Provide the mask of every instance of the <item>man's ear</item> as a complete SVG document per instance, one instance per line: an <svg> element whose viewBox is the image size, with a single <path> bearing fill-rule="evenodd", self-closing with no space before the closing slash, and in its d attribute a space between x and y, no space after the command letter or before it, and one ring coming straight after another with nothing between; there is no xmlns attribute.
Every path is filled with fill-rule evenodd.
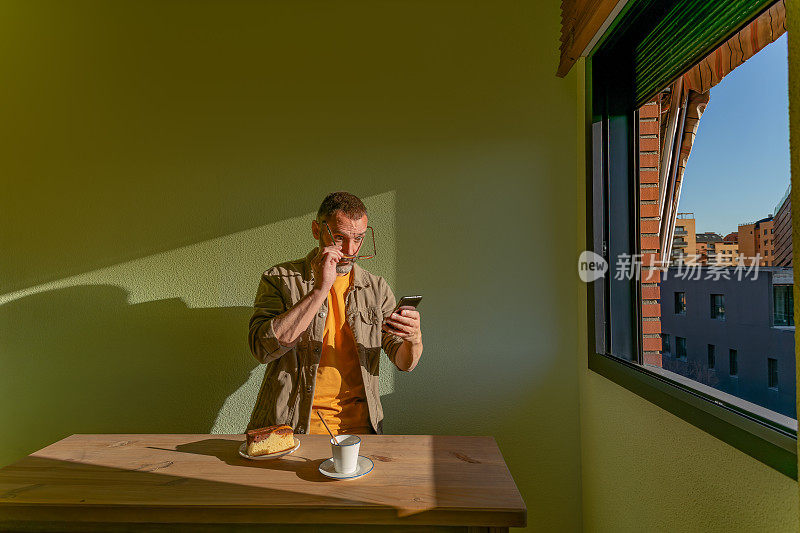
<svg viewBox="0 0 800 533"><path fill-rule="evenodd" d="M320 232L320 226L317 220L313 220L312 223L312 234L315 240L319 242Z"/></svg>

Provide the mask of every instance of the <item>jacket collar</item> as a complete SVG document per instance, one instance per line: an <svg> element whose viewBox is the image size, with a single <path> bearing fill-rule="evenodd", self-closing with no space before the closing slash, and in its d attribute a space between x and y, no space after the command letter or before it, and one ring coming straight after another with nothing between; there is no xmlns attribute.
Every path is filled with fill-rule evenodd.
<svg viewBox="0 0 800 533"><path fill-rule="evenodd" d="M359 288L369 287L370 283L369 279L368 272L356 262L353 265L353 269L352 286ZM314 280L313 271L311 267L311 262L318 253L318 247L314 247L303 260L304 266L304 278L313 284Z"/></svg>

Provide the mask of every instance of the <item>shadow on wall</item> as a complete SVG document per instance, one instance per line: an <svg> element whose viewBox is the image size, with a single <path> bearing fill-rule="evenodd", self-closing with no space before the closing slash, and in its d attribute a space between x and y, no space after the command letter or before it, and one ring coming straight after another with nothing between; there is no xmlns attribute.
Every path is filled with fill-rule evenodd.
<svg viewBox="0 0 800 533"><path fill-rule="evenodd" d="M171 299L128 305L126 291L111 285L83 285L35 294L0 306L0 321L3 333L0 355L0 398L8 408L0 410L0 425L4 430L4 445L0 454L0 466L73 433L208 433L224 400L244 382L255 365L246 343L246 329L251 307L189 309L181 300Z"/></svg>

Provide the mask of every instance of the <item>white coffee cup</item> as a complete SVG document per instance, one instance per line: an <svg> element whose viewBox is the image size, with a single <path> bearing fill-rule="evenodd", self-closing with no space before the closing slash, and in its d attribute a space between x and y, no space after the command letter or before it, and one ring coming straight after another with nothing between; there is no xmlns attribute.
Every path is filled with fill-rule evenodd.
<svg viewBox="0 0 800 533"><path fill-rule="evenodd" d="M331 439L331 444L334 469L337 473L348 474L356 471L358 464L358 457L361 440L361 438L355 435L337 435L335 441Z"/></svg>

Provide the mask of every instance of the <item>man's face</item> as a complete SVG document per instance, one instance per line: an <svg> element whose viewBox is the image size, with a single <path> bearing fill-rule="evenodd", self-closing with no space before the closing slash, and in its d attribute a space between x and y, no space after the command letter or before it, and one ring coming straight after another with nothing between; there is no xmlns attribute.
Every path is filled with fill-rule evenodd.
<svg viewBox="0 0 800 533"><path fill-rule="evenodd" d="M315 220L312 224L312 232L322 248L329 246L337 246L345 256L355 256L361 247L368 225L368 220L366 214L357 220L350 219L340 211L335 211L326 221L331 233L326 230L324 225ZM339 275L348 274L352 268L352 264L355 260L344 259L337 264L336 270ZM332 241L330 233L334 234Z"/></svg>

